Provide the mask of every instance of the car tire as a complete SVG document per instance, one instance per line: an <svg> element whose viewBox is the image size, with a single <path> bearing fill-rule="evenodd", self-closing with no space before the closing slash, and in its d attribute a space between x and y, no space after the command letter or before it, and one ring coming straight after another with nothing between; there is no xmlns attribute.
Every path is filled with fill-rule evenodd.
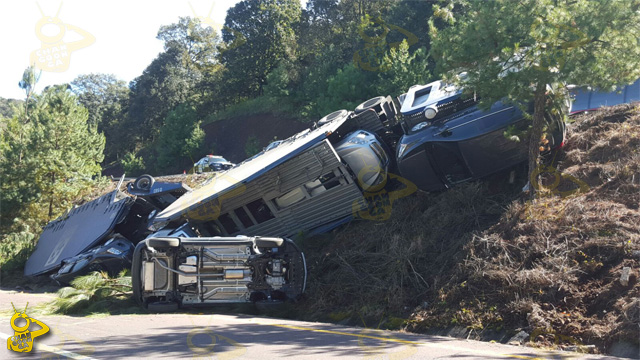
<svg viewBox="0 0 640 360"><path fill-rule="evenodd" d="M383 96L377 96L379 97L372 98L364 102L357 106L354 112L357 114L359 114L369 109L373 109L378 113L382 111L381 105L385 102L386 98Z"/></svg>
<svg viewBox="0 0 640 360"><path fill-rule="evenodd" d="M142 296L142 283L141 272L142 266L141 251L144 246L144 240L136 245L133 255L131 271L132 286L132 290L134 299L138 305L144 307L144 300Z"/></svg>
<svg viewBox="0 0 640 360"><path fill-rule="evenodd" d="M180 242L179 238L150 238L152 239L147 239L146 242L148 247L157 248L176 248L180 246Z"/></svg>
<svg viewBox="0 0 640 360"><path fill-rule="evenodd" d="M150 190L153 185L155 181L155 180L151 175L145 174L140 176L135 180L133 187L137 190L144 191L150 191Z"/></svg>
<svg viewBox="0 0 640 360"><path fill-rule="evenodd" d="M147 309L151 312L158 313L162 313L173 312L179 309L179 304L175 302L171 301L160 301L158 302L154 302L150 303L147 305Z"/></svg>
<svg viewBox="0 0 640 360"><path fill-rule="evenodd" d="M317 124L320 126L331 122L335 120L343 117L347 115L349 111L342 109L344 110L339 110L331 113L327 115L318 121Z"/></svg>

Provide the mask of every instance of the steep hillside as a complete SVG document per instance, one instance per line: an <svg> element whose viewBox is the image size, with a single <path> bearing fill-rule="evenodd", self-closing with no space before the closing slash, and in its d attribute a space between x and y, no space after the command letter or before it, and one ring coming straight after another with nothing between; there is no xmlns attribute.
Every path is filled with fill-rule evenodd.
<svg viewBox="0 0 640 360"><path fill-rule="evenodd" d="M242 161L248 157L245 151L247 147L247 142L253 142L255 148L261 149L275 139L285 139L294 134L307 128L309 125L292 118L287 118L281 115L266 114L256 114L231 118L218 121L204 126L204 130L206 134L205 141L206 147L213 150L216 154L225 156L228 160L236 163Z"/></svg>
<svg viewBox="0 0 640 360"><path fill-rule="evenodd" d="M458 335L506 341L520 330L523 342L539 346L594 344L600 352L624 353L620 347L637 351L640 320L640 286L637 281L640 262L640 109L634 105L623 105L580 116L570 125L567 147L554 158L553 167L544 168L542 194L536 201L530 201L519 190L525 181L522 170L519 183L508 185L505 173L480 183L467 184L439 194L417 194L394 203L392 218L385 222L353 222L326 236L306 239L303 244L308 259L310 275L307 300L298 306L302 317L378 327L401 328L422 332L452 331ZM630 268L629 281L620 281L623 268Z"/></svg>

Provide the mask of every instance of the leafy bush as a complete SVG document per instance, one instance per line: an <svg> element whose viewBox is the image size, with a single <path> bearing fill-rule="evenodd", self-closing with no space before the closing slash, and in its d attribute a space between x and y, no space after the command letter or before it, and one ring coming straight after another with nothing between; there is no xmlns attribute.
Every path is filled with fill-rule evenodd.
<svg viewBox="0 0 640 360"><path fill-rule="evenodd" d="M324 95L319 97L317 102L318 104L317 108L321 117L322 116L337 110L344 109L352 110L362 102L372 97L376 96L375 89L370 85L373 81L376 73L358 68L352 64L348 64L337 72L334 76L330 77L327 83L327 90Z"/></svg>
<svg viewBox="0 0 640 360"><path fill-rule="evenodd" d="M24 266L24 264L35 247L36 238L36 234L31 230L29 226L25 226L23 230L7 234L0 239L0 268L5 272L10 271L21 270Z"/></svg>
<svg viewBox="0 0 640 360"><path fill-rule="evenodd" d="M245 152L248 157L250 157L260 152L261 151L261 147L259 141L256 136L252 135L247 139L246 145L245 143Z"/></svg>
<svg viewBox="0 0 640 360"><path fill-rule="evenodd" d="M169 113L165 119L164 125L161 130L156 143L157 157L157 166L160 171L170 171L179 169L176 165L180 164L183 160L188 159L192 160L202 150L205 134L200 125L195 107L187 104L182 104Z"/></svg>
<svg viewBox="0 0 640 360"><path fill-rule="evenodd" d="M273 71L267 75L267 83L264 87L264 92L267 96L274 97L283 97L288 96L290 92L289 88L290 78L289 72L287 68L284 64L279 64Z"/></svg>
<svg viewBox="0 0 640 360"><path fill-rule="evenodd" d="M144 161L142 157L138 157L132 152L127 152L121 160L121 163L124 169L125 173L131 176L137 176L142 174L145 170L145 165Z"/></svg>

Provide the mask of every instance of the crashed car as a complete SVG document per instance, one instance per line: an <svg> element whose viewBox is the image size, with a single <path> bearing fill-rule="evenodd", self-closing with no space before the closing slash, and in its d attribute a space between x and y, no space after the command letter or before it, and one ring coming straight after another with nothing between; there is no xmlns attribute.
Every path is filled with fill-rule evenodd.
<svg viewBox="0 0 640 360"><path fill-rule="evenodd" d="M213 171L221 171L229 169L235 165L227 160L221 156L207 155L194 164L194 172L199 173Z"/></svg>
<svg viewBox="0 0 640 360"><path fill-rule="evenodd" d="M245 237L247 236L198 238L187 225L175 230L156 234L138 243L133 254L132 279L134 298L142 306L156 312L177 310L180 306L208 305L223 303L245 303L272 304L297 299L305 290L307 273L304 255L292 240L281 238Z"/></svg>
<svg viewBox="0 0 640 360"><path fill-rule="evenodd" d="M504 135L507 130L516 133L525 133L529 125L524 113L517 105L499 101L495 103L487 110L479 109L478 100L474 95L465 95L460 88L440 81L436 81L428 84L414 86L398 98L403 134L396 143L395 158L398 170L401 176L411 181L422 191L440 191L462 182L478 179L511 167L528 160L527 143L515 141ZM541 145L547 152L564 146L566 128L563 117L567 110L560 109L545 115L547 122L547 134ZM360 106L366 108L366 102Z"/></svg>
<svg viewBox="0 0 640 360"><path fill-rule="evenodd" d="M134 246L130 241L116 233L115 236L106 241L105 243L71 258L63 259L61 268L55 273L51 275L51 278L60 284L69 284L75 277L85 275L94 271L106 272L109 276L117 276L119 272L130 267L131 263Z"/></svg>
<svg viewBox="0 0 640 360"><path fill-rule="evenodd" d="M224 303L252 302L260 304L272 304L296 299L304 292L306 284L306 265L304 255L292 240L283 238L249 237L202 237L188 221L177 227L153 225L155 215L191 189L182 184L157 182L150 175L143 175L127 186L129 195L116 190L75 208L47 225L41 235L35 250L26 263L24 273L28 276L47 274L61 284L68 284L76 277L95 271L102 271L115 275L124 269L131 268L134 297L144 307L157 312L174 310L181 306ZM116 188L121 187L124 176Z"/></svg>

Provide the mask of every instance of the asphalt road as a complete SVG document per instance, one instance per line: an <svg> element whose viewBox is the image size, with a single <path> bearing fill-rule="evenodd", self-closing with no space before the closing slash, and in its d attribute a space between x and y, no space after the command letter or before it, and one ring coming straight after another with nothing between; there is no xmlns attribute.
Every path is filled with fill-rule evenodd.
<svg viewBox="0 0 640 360"><path fill-rule="evenodd" d="M243 315L227 315L211 314L209 308L206 314L152 314L93 317L59 316L32 316L50 327L49 334L36 338L34 351L29 354L15 353L2 346L0 359L65 359L112 359L171 358L210 359L230 360L235 359L274 359L278 358L311 359L341 358L348 359L541 359L603 359L611 357L593 355L585 356L579 354L563 352L552 352L531 348L442 337L341 326L330 324L293 321ZM29 300L29 307L50 299L50 295L20 293L0 291L0 310L4 315L11 311L11 302L18 308L23 308ZM13 335L9 316L5 315L0 319L0 341L4 343L6 338Z"/></svg>

